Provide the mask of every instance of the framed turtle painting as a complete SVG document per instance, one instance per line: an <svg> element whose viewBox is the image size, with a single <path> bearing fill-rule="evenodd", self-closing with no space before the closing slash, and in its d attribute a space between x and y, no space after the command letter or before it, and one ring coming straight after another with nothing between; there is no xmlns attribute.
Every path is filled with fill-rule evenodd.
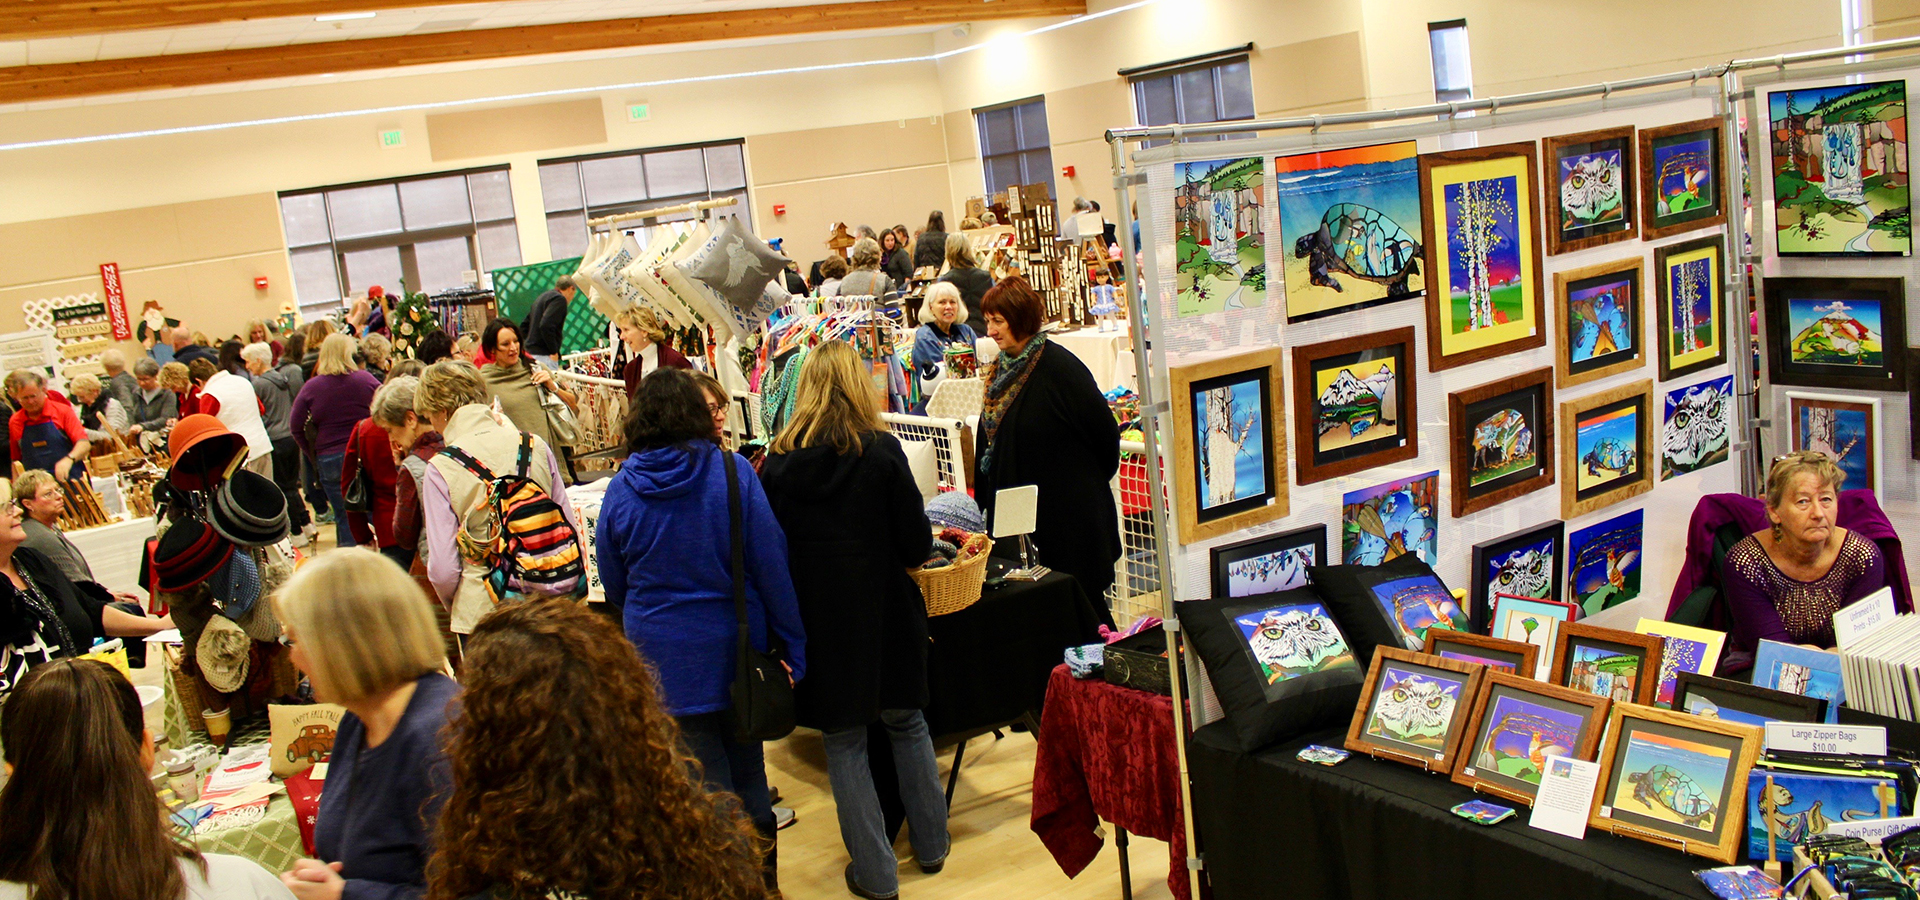
<svg viewBox="0 0 1920 900"><path fill-rule="evenodd" d="M1361 695L1344 744L1347 749L1417 766L1443 775L1452 771L1470 709L1486 667L1395 647L1381 646L1375 650Z"/></svg>
<svg viewBox="0 0 1920 900"><path fill-rule="evenodd" d="M1768 370L1774 384L1891 392L1904 390L1906 383L1906 308L1904 278L1780 278L1764 280Z"/></svg>
<svg viewBox="0 0 1920 900"><path fill-rule="evenodd" d="M1649 491L1653 485L1651 443L1652 381L1644 380L1561 403L1560 418L1562 517L1568 520Z"/></svg>
<svg viewBox="0 0 1920 900"><path fill-rule="evenodd" d="M1647 353L1643 338L1644 331L1643 258L1637 255L1619 260L1555 273L1555 310L1560 327L1555 330L1557 385L1562 389L1635 369L1646 362Z"/></svg>
<svg viewBox="0 0 1920 900"><path fill-rule="evenodd" d="M1487 147L1426 154L1419 157L1422 192L1422 230L1429 238L1426 248L1428 368L1437 371L1546 344L1539 221L1537 157L1533 141Z"/></svg>
<svg viewBox="0 0 1920 900"><path fill-rule="evenodd" d="M1174 424L1174 468L1180 489L1174 492L1180 540L1185 543L1201 540L1287 516L1289 508L1284 463L1287 457L1280 348L1270 348L1173 368L1169 374Z"/></svg>
<svg viewBox="0 0 1920 900"><path fill-rule="evenodd" d="M1415 426L1414 329L1409 327L1293 348L1292 353L1296 480L1301 486L1416 457L1418 448L1418 430Z"/></svg>
<svg viewBox="0 0 1920 900"><path fill-rule="evenodd" d="M1503 672L1489 671L1475 697L1459 762L1451 777L1456 783L1531 806L1534 801L1548 760L1556 757L1591 760L1596 752L1611 704L1609 699Z"/></svg>
<svg viewBox="0 0 1920 900"><path fill-rule="evenodd" d="M1716 117L1638 130L1638 161L1640 169L1640 230L1643 240L1653 240L1725 223L1726 213L1722 198L1722 121Z"/></svg>
<svg viewBox="0 0 1920 900"><path fill-rule="evenodd" d="M1542 368L1449 394L1452 515L1459 518L1553 484L1554 474L1553 370Z"/></svg>
<svg viewBox="0 0 1920 900"><path fill-rule="evenodd" d="M1748 774L1760 752L1764 731L1756 726L1695 716L1638 704L1615 703L1610 712L1606 734L1597 759L1600 764L1599 788L1588 820L1591 828L1680 849L1684 852L1732 864L1744 835L1742 826Z"/></svg>
<svg viewBox="0 0 1920 900"><path fill-rule="evenodd" d="M1555 649L1548 680L1554 683L1623 703L1651 703L1656 694L1664 644L1660 637L1570 621L1560 627L1555 638Z"/></svg>
<svg viewBox="0 0 1920 900"><path fill-rule="evenodd" d="M1545 186L1546 254L1557 255L1636 237L1638 217L1634 153L1636 146L1634 127L1623 126L1543 139L1544 163L1549 172Z"/></svg>
<svg viewBox="0 0 1920 900"><path fill-rule="evenodd" d="M1716 236L1660 247L1655 254L1658 365L1661 381L1670 380L1725 363L1727 338L1722 303L1724 281L1723 260L1724 235Z"/></svg>
<svg viewBox="0 0 1920 900"><path fill-rule="evenodd" d="M1413 141L1278 156L1272 161L1284 266L1287 321L1297 322L1424 295L1425 280L1420 269L1424 247L1420 209L1417 151Z"/></svg>
<svg viewBox="0 0 1920 900"><path fill-rule="evenodd" d="M1561 600L1562 572L1566 563L1564 522L1556 520L1475 545L1472 549L1469 610L1475 632L1487 632L1497 594L1555 601Z"/></svg>

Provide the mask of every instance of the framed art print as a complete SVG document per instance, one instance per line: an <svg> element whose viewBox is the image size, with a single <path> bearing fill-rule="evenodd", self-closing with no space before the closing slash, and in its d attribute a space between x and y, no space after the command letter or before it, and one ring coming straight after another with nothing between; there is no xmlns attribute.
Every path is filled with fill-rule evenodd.
<svg viewBox="0 0 1920 900"><path fill-rule="evenodd" d="M1324 564L1327 560L1327 525L1320 524L1279 534L1264 536L1210 549L1210 565L1213 600L1274 593L1307 585L1307 570L1309 566Z"/></svg>
<svg viewBox="0 0 1920 900"><path fill-rule="evenodd" d="M1678 848L1684 852L1732 864L1743 840L1742 822L1748 775L1761 749L1763 730L1754 726L1702 718L1643 705L1615 703L1610 713L1606 734L1598 759L1601 765L1600 786L1589 821L1591 828Z"/></svg>
<svg viewBox="0 0 1920 900"><path fill-rule="evenodd" d="M1556 311L1561 326L1555 331L1557 384L1561 389L1638 368L1646 362L1647 354L1644 342L1643 259L1638 256L1554 274Z"/></svg>
<svg viewBox="0 0 1920 900"><path fill-rule="evenodd" d="M1434 372L1546 344L1541 274L1540 230L1536 208L1537 156L1531 141L1480 148L1420 155L1423 233L1430 236L1426 247L1428 368Z"/></svg>
<svg viewBox="0 0 1920 900"><path fill-rule="evenodd" d="M1532 806L1548 760L1559 756L1591 761L1599 745L1611 704L1608 699L1506 673L1490 671L1481 683L1473 703L1460 760L1451 778L1459 784Z"/></svg>
<svg viewBox="0 0 1920 900"><path fill-rule="evenodd" d="M1176 311L1182 317L1263 306L1266 301L1264 211L1266 205L1264 160L1260 157L1175 163L1175 171Z"/></svg>
<svg viewBox="0 0 1920 900"><path fill-rule="evenodd" d="M1754 653L1752 684L1793 694L1818 698L1828 702L1826 723L1837 723L1837 711L1846 701L1842 659L1839 651L1818 649L1761 638Z"/></svg>
<svg viewBox="0 0 1920 900"><path fill-rule="evenodd" d="M1342 498L1342 564L1373 566L1409 553L1431 566L1437 562L1437 508L1438 470L1406 479L1393 481L1344 494Z"/></svg>
<svg viewBox="0 0 1920 900"><path fill-rule="evenodd" d="M1533 644L1512 641L1481 634L1443 629L1431 629L1426 633L1422 649L1424 653L1462 662L1486 666L1490 673L1503 672L1530 679L1537 668L1539 647Z"/></svg>
<svg viewBox="0 0 1920 900"><path fill-rule="evenodd" d="M1416 457L1419 431L1413 426L1417 408L1414 377L1414 329L1409 327L1293 348L1292 357L1297 483L1305 485Z"/></svg>
<svg viewBox="0 0 1920 900"><path fill-rule="evenodd" d="M1656 348L1661 381L1671 380L1726 362L1726 331L1721 302L1724 281L1723 260L1724 235L1714 236L1656 248L1655 273L1657 280Z"/></svg>
<svg viewBox="0 0 1920 900"><path fill-rule="evenodd" d="M1769 278L1764 281L1768 363L1772 383L1855 390L1902 391L1906 385L1906 319L1904 278Z"/></svg>
<svg viewBox="0 0 1920 900"><path fill-rule="evenodd" d="M1661 479L1665 480L1729 461L1732 427L1732 413L1736 402L1733 396L1733 378L1728 375L1665 392L1661 447Z"/></svg>
<svg viewBox="0 0 1920 900"><path fill-rule="evenodd" d="M1725 223L1726 213L1722 198L1722 120L1709 118L1638 131L1638 161L1640 168L1640 230L1643 240L1653 240Z"/></svg>
<svg viewBox="0 0 1920 900"><path fill-rule="evenodd" d="M1572 595L1569 599L1580 608L1582 616L1589 616L1637 597L1640 591L1644 536L1644 511L1636 509L1573 532L1570 538L1568 578Z"/></svg>
<svg viewBox="0 0 1920 900"><path fill-rule="evenodd" d="M1659 637L1572 622L1561 625L1556 636L1555 650L1548 681L1622 703L1651 703L1656 691L1664 643Z"/></svg>
<svg viewBox="0 0 1920 900"><path fill-rule="evenodd" d="M1416 142L1402 142L1279 156L1272 161L1284 266L1287 321L1296 322L1424 295L1425 284L1420 267L1423 251Z"/></svg>
<svg viewBox="0 0 1920 900"><path fill-rule="evenodd" d="M1561 403L1559 420L1561 455L1562 517L1568 520L1646 492L1652 488L1651 451L1652 381L1644 380Z"/></svg>
<svg viewBox="0 0 1920 900"><path fill-rule="evenodd" d="M1560 601L1497 594L1491 617L1490 635L1508 640L1536 645L1542 649L1534 676L1543 680L1551 663L1558 628L1576 617L1579 611L1573 604Z"/></svg>
<svg viewBox="0 0 1920 900"><path fill-rule="evenodd" d="M1564 523L1557 520L1478 544L1472 548L1470 602L1474 631L1487 631L1496 594L1557 601L1561 599L1562 572L1565 564Z"/></svg>
<svg viewBox="0 0 1920 900"><path fill-rule="evenodd" d="M1553 371L1543 368L1449 394L1450 452L1453 515L1458 518L1553 484L1554 477Z"/></svg>
<svg viewBox="0 0 1920 900"><path fill-rule="evenodd" d="M1906 81L1892 80L1768 91L1767 95L1769 144L1773 181L1773 212L1777 252L1782 256L1907 256L1911 254L1906 119Z"/></svg>
<svg viewBox="0 0 1920 900"><path fill-rule="evenodd" d="M1880 493L1881 401L1877 398L1786 391L1790 452L1817 451L1831 457L1846 475L1844 488L1868 488Z"/></svg>
<svg viewBox="0 0 1920 900"><path fill-rule="evenodd" d="M1175 493L1181 541L1195 542L1288 515L1287 481L1282 467L1287 457L1282 396L1281 350L1273 348L1172 368L1169 377L1173 400L1175 467L1180 487Z"/></svg>
<svg viewBox="0 0 1920 900"><path fill-rule="evenodd" d="M1653 635L1664 639L1664 645L1655 702L1659 705L1678 709L1673 704L1678 675L1684 673L1713 675L1727 636L1722 632L1642 617L1634 629L1636 633Z"/></svg>
<svg viewBox="0 0 1920 900"><path fill-rule="evenodd" d="M1485 667L1385 646L1375 650L1361 697L1344 744L1347 749L1418 766L1437 773L1451 773L1469 712Z"/></svg>
<svg viewBox="0 0 1920 900"><path fill-rule="evenodd" d="M1675 711L1703 717L1759 726L1771 721L1821 723L1826 721L1827 701L1819 697L1798 695L1726 678L1683 671L1676 673L1672 707Z"/></svg>
<svg viewBox="0 0 1920 900"><path fill-rule="evenodd" d="M1543 139L1544 164L1549 173L1545 188L1546 254L1556 255L1637 237L1635 134L1633 126L1612 128Z"/></svg>

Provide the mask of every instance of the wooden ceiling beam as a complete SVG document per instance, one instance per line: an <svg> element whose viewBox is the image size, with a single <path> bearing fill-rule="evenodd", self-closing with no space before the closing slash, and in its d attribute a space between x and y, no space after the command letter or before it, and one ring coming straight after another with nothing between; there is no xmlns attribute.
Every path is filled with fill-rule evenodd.
<svg viewBox="0 0 1920 900"><path fill-rule="evenodd" d="M84 62L0 68L0 104L299 76L562 53L864 29L955 24L980 20L1083 15L1086 0L877 0L816 5L462 31Z"/></svg>
<svg viewBox="0 0 1920 900"><path fill-rule="evenodd" d="M278 0L16 0L0 3L0 35L9 41L187 27L231 22L429 7L466 2L470 0Z"/></svg>

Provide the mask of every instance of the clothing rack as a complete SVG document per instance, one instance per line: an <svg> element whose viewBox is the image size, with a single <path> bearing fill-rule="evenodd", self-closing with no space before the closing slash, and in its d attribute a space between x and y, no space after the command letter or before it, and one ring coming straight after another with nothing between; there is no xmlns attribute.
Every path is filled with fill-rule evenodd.
<svg viewBox="0 0 1920 900"><path fill-rule="evenodd" d="M493 291L481 288L458 288L429 296L425 302L429 310L441 324L441 328L456 338L464 332L478 332L497 315L497 298Z"/></svg>
<svg viewBox="0 0 1920 900"><path fill-rule="evenodd" d="M641 220L689 212L699 212L736 205L739 198L728 197L714 200L695 201L636 212L612 215L588 220L588 227L593 228L615 225L624 222Z"/></svg>

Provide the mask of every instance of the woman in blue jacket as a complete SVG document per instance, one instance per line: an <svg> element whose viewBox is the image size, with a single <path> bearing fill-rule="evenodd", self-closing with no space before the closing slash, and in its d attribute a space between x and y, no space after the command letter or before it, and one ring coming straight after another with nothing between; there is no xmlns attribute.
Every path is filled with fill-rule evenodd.
<svg viewBox="0 0 1920 900"><path fill-rule="evenodd" d="M725 464L735 467L741 496L749 622L752 642L760 650L778 652L796 681L805 675L805 638L788 568L786 539L747 460L716 447L705 393L685 370L663 368L646 375L633 397L625 431L630 454L606 491L596 534L597 563L608 604L620 612L627 636L658 672L661 694L712 789L739 795L747 814L770 844L763 868L770 889L776 887L775 830L761 743L735 741L728 715L738 629L732 587L730 519Z"/></svg>

